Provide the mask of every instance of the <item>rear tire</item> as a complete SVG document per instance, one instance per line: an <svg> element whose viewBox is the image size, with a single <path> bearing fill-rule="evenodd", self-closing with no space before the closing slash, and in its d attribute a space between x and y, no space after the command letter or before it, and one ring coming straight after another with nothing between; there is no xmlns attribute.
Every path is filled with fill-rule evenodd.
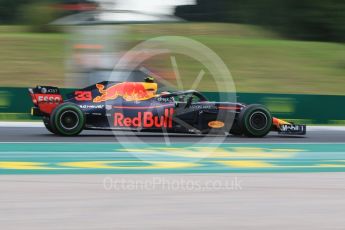
<svg viewBox="0 0 345 230"><path fill-rule="evenodd" d="M50 125L53 132L59 135L66 136L73 136L77 135L83 130L85 123L85 116L84 114L79 107L72 103L65 103L61 104L53 110L50 121Z"/></svg>
<svg viewBox="0 0 345 230"><path fill-rule="evenodd" d="M245 136L250 137L263 137L267 135L271 130L272 126L272 116L270 112L265 106L257 104L253 104L248 106L243 109L242 110L239 116L239 120L241 125L241 128Z"/></svg>
<svg viewBox="0 0 345 230"><path fill-rule="evenodd" d="M48 131L54 134L56 134L51 126L50 122L50 118L45 116L43 118L43 122L45 126Z"/></svg>

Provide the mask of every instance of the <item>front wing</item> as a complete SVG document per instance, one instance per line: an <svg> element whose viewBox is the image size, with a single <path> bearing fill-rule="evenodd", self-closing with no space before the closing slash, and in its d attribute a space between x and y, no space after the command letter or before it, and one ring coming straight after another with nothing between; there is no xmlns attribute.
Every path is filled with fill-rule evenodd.
<svg viewBox="0 0 345 230"><path fill-rule="evenodd" d="M290 135L305 135L306 133L306 125L300 125L291 123L277 118L273 118L273 125L275 126L275 130L278 131L279 134Z"/></svg>

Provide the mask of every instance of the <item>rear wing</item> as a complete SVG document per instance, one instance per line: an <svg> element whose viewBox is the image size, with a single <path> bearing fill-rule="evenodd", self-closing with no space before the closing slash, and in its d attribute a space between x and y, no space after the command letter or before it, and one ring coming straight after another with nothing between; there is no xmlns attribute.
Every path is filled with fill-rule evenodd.
<svg viewBox="0 0 345 230"><path fill-rule="evenodd" d="M63 99L60 93L60 91L57 87L47 86L37 86L34 88L29 88L28 90L30 95L32 99L32 101L35 107L32 110L32 115L50 115L53 110L56 107L63 102Z"/></svg>

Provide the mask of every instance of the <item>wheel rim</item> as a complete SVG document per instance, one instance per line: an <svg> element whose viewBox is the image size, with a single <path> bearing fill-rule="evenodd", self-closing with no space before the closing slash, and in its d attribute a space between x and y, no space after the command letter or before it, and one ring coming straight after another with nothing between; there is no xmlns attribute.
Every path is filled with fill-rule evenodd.
<svg viewBox="0 0 345 230"><path fill-rule="evenodd" d="M266 114L262 112L258 111L259 112L255 112L252 114L251 115L249 121L250 119L250 124L252 128L258 131L262 130L266 128L268 119Z"/></svg>
<svg viewBox="0 0 345 230"><path fill-rule="evenodd" d="M62 113L60 117L60 123L61 127L67 130L72 130L76 128L79 124L79 117L77 113L75 111L67 110Z"/></svg>

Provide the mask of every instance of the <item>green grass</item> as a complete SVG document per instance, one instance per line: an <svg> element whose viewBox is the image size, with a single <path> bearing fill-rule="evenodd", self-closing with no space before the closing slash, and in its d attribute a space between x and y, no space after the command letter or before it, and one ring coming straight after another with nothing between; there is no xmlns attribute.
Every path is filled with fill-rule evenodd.
<svg viewBox="0 0 345 230"><path fill-rule="evenodd" d="M127 34L116 38L126 45L122 49L127 50L139 42L152 37L167 35L187 36L200 42L214 50L223 60L230 70L236 85L237 91L246 92L300 93L315 94L334 94L345 95L345 45L335 43L286 40L271 32L255 26L215 23L184 23L180 24L144 25L130 25ZM0 86L31 86L37 84L47 84L61 86L65 86L65 69L64 64L67 54L65 45L68 40L66 34L36 34L27 32L25 27L15 26L0 26ZM189 58L176 56L186 89L191 84L202 66ZM172 73L171 64L168 59L164 60L160 57L150 62L152 67L162 72ZM210 91L217 90L211 79L210 75L206 74L204 80L198 89Z"/></svg>
<svg viewBox="0 0 345 230"><path fill-rule="evenodd" d="M0 27L0 42L1 46L0 53L0 78L1 86L32 86L32 85L45 83L54 85L56 84L61 86L63 84L64 76L64 45L66 38L66 34L43 34L29 33L21 30L25 27L7 27Z"/></svg>

